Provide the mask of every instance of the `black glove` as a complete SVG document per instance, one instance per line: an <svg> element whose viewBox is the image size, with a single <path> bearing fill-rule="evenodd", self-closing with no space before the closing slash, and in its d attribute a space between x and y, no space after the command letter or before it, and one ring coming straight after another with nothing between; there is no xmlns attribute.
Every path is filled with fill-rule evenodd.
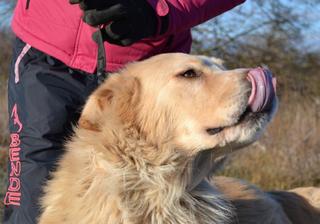
<svg viewBox="0 0 320 224"><path fill-rule="evenodd" d="M156 34L158 24L156 14L154 10L146 0L68 0L72 4L79 4L84 13L83 19L88 25L94 26L105 25L101 31L103 39L104 40L116 45L127 46L132 44L135 42L144 38L150 37ZM93 34L93 39L97 42L100 30Z"/></svg>

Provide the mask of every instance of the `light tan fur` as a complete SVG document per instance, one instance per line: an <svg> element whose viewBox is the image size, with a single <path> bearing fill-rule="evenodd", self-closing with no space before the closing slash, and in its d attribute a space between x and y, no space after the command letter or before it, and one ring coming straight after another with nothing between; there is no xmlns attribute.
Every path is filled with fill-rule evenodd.
<svg viewBox="0 0 320 224"><path fill-rule="evenodd" d="M248 114L240 119L246 109L251 87L246 77L248 72L246 69L226 70L216 64L209 58L179 54L163 54L141 62L131 64L118 74L114 74L91 95L85 106L74 135L66 145L66 152L60 162L57 170L45 188L45 195L42 200L42 213L39 219L40 224L66 223L71 224L199 224L234 223L234 204L215 187L204 180L216 163L226 153L249 144L257 139L271 119L276 109L276 101L272 110L257 114ZM189 70L195 71L193 78L183 76ZM223 126L221 131L213 134L208 131Z"/></svg>
<svg viewBox="0 0 320 224"><path fill-rule="evenodd" d="M299 187L301 188L296 188L289 191L292 192L302 196L308 200L312 205L320 209L320 188L314 187Z"/></svg>

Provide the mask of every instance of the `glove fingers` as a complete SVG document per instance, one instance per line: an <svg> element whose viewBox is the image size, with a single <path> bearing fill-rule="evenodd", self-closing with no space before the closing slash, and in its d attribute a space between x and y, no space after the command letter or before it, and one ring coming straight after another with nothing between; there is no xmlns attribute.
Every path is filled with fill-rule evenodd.
<svg viewBox="0 0 320 224"><path fill-rule="evenodd" d="M105 34L111 38L116 40L122 38L120 37L128 36L128 33L130 33L130 30L129 23L131 23L126 20L120 20L115 22L114 22L105 27Z"/></svg>
<svg viewBox="0 0 320 224"><path fill-rule="evenodd" d="M108 23L112 21L114 21L118 20L123 17L126 13L126 12L122 5L121 4L117 4L112 6L111 7L104 10L98 10L94 9L85 11L83 20L88 24L92 26L95 26Z"/></svg>
<svg viewBox="0 0 320 224"><path fill-rule="evenodd" d="M119 22L112 23L100 31L95 32L93 35L93 37L94 41L98 43L99 37L99 32L102 32L102 36L103 40L109 42L109 43L118 45L123 46L127 46L132 44L136 41L131 38L129 38L128 32L128 28L123 28L123 25L120 24L128 24L124 22L126 21L117 21Z"/></svg>
<svg viewBox="0 0 320 224"><path fill-rule="evenodd" d="M128 38L126 39L122 39L119 44L121 46L125 46L123 47L131 45L135 42L137 42L132 39Z"/></svg>
<svg viewBox="0 0 320 224"><path fill-rule="evenodd" d="M107 41L107 42L112 44L121 45L119 39L115 39L108 36L106 33L105 29L101 29L103 30L99 30L93 33L92 38L96 43L99 43L100 36L100 32L102 32L102 37L103 41Z"/></svg>
<svg viewBox="0 0 320 224"><path fill-rule="evenodd" d="M128 38L121 39L117 40L111 38L107 36L105 38L104 36L104 41L107 41L108 43L116 45L125 47L133 44L135 42L132 39Z"/></svg>
<svg viewBox="0 0 320 224"><path fill-rule="evenodd" d="M107 8L113 5L118 3L118 1L116 0L107 0L109 1L101 0L69 0L72 1L80 1L80 8L83 10L97 9L100 10Z"/></svg>
<svg viewBox="0 0 320 224"><path fill-rule="evenodd" d="M69 0L69 3L72 4L78 4L83 0Z"/></svg>
<svg viewBox="0 0 320 224"><path fill-rule="evenodd" d="M126 20L122 20L111 23L106 27L105 28L103 34L103 38L109 42L115 44L122 46L127 46L132 44L136 41L131 38L130 38L132 30L131 29L130 24L131 23Z"/></svg>

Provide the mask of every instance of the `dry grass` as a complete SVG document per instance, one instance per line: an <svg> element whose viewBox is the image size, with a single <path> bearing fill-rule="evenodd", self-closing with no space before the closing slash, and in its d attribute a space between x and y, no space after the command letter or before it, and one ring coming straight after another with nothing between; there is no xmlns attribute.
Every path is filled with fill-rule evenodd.
<svg viewBox="0 0 320 224"><path fill-rule="evenodd" d="M1 200L0 207L0 220L2 216L2 209L3 205L2 201L3 195L5 191L7 177L7 155L8 135L7 120L8 115L7 108L7 97L6 93L7 91L5 78L1 78L3 79L0 79L0 196Z"/></svg>
<svg viewBox="0 0 320 224"><path fill-rule="evenodd" d="M0 207L0 220L2 216L2 209L3 205L2 201L3 195L5 191L7 177L7 154L8 136L7 119L8 115L7 110L7 105L6 88L4 84L4 79L0 81L0 196L1 200Z"/></svg>
<svg viewBox="0 0 320 224"><path fill-rule="evenodd" d="M12 50L11 47L11 39L6 35L0 33L0 47L1 51L0 56L0 221L2 218L2 209L3 205L2 200L6 185L7 167L7 150L9 141L8 136L9 135L8 131L8 127L7 120L8 122L7 101L7 79L8 69L10 65L11 55Z"/></svg>
<svg viewBox="0 0 320 224"><path fill-rule="evenodd" d="M8 142L8 126L7 122L8 118L7 105L7 89L6 80L7 79L3 78L1 79L0 80L0 146L2 145L6 145Z"/></svg>
<svg viewBox="0 0 320 224"><path fill-rule="evenodd" d="M2 220L3 210L3 204L2 200L4 196L5 188L6 190L7 176L7 151L6 147L2 147L0 144L0 171L1 169L0 176L0 213L0 220Z"/></svg>

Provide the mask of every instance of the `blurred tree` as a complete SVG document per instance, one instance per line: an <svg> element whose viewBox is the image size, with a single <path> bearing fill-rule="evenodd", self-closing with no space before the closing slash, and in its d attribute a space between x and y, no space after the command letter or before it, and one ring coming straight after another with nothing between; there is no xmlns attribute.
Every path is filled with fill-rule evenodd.
<svg viewBox="0 0 320 224"><path fill-rule="evenodd" d="M0 32L0 47L1 51L0 56L0 81L4 73L7 73L9 65L8 60L10 60L12 51L11 47L12 41L12 34L10 33L4 32Z"/></svg>

